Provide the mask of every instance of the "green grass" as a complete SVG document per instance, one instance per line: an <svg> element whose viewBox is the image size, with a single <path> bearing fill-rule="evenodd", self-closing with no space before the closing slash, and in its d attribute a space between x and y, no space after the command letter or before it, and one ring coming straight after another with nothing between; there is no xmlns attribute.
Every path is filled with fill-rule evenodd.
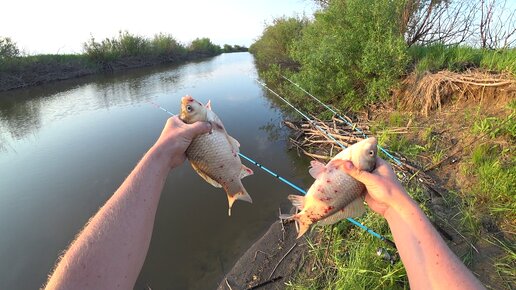
<svg viewBox="0 0 516 290"><path fill-rule="evenodd" d="M440 44L425 46L413 46L408 49L408 53L411 59L411 63L413 70L419 73L423 73L427 71L434 72L445 69L457 72L464 71L471 68L480 68L499 72L504 71L516 75L516 49L492 50L482 49L464 46L448 46Z"/></svg>
<svg viewBox="0 0 516 290"><path fill-rule="evenodd" d="M315 231L321 231L321 241L308 240L310 251L310 258L305 262L305 266L309 268L310 273L301 275L288 283L288 289L408 289L408 283L405 270L400 261L391 265L389 261L384 260L376 254L379 247L386 247L383 242L369 234L345 221L334 226L318 227ZM387 221L375 213L370 212L358 220L384 235L388 233ZM394 252L389 247L389 252Z"/></svg>

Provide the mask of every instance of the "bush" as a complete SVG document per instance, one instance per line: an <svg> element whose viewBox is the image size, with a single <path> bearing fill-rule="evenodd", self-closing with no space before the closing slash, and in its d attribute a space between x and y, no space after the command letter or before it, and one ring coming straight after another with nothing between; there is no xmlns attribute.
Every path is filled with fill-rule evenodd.
<svg viewBox="0 0 516 290"><path fill-rule="evenodd" d="M196 38L196 39L192 41L188 48L188 51L194 53L209 55L209 56L218 54L222 52L222 50L220 46L216 45L213 44L209 38Z"/></svg>
<svg viewBox="0 0 516 290"><path fill-rule="evenodd" d="M327 9L315 15L315 21L307 26L300 41L296 42L291 54L294 60L301 64L301 71L292 77L304 88L321 97L323 101L330 102L349 108L359 108L374 101L387 99L390 91L404 72L407 60L406 45L398 27L401 8L405 1L373 0L338 0L331 1Z"/></svg>
<svg viewBox="0 0 516 290"><path fill-rule="evenodd" d="M249 50L255 57L257 65L262 69L267 70L272 65L278 65L283 68L295 68L299 65L290 57L290 51L295 40L301 37L301 31L305 28L308 23L308 19L304 17L300 18L293 17L287 18L284 17L275 19L272 25L268 25L260 37L249 49Z"/></svg>
<svg viewBox="0 0 516 290"><path fill-rule="evenodd" d="M186 48L178 42L177 42L175 38L168 34L159 33L155 35L150 44L152 53L157 55L178 56L183 56L186 52Z"/></svg>

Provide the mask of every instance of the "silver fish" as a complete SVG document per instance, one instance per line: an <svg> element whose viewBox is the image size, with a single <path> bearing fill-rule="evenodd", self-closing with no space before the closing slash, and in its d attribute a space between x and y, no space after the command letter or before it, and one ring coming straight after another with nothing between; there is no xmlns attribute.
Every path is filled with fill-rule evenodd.
<svg viewBox="0 0 516 290"><path fill-rule="evenodd" d="M349 160L353 162L354 166L361 170L371 171L376 167L377 144L377 139L373 137L358 142L347 148L338 154L326 165L317 161L312 161L309 172L316 180L310 188L305 196L289 195L289 199L292 203L300 212L293 215L281 215L280 218L290 220L294 220L298 226L298 238L302 236L309 228L311 224L329 225L346 218L359 216L365 212L365 208L363 202L363 194L366 187L360 182L338 169L343 160Z"/></svg>
<svg viewBox="0 0 516 290"><path fill-rule="evenodd" d="M192 141L186 152L187 157L195 171L206 181L216 187L222 188L226 191L229 205L228 214L230 216L233 203L237 200L243 200L252 203L252 199L241 183L241 179L245 177L253 174L253 171L242 164L238 154L240 145L238 141L232 137L228 135L220 119L211 109L211 103L209 100L206 106L189 96L184 96L181 101L181 113L180 117L184 122L189 124L199 121L206 121L212 123L212 132L200 135Z"/></svg>

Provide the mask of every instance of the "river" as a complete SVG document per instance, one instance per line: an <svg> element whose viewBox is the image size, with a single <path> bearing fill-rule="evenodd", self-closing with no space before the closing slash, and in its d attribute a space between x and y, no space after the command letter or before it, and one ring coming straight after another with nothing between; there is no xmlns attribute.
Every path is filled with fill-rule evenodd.
<svg viewBox="0 0 516 290"><path fill-rule="evenodd" d="M181 97L188 94L204 103L211 99L213 109L223 121L228 132L241 143L241 152L263 164L288 179L305 187L310 183L306 162L287 149L286 130L281 127L282 113L252 78L258 76L250 53L223 54L208 60L180 65L139 69L113 75L98 75L9 92L0 93L0 289L38 289L45 281L57 258L89 219L113 193L160 134L168 115L149 103L154 102L173 112L179 112ZM287 195L297 193L290 188L243 159L244 164L254 170L254 175L244 178L243 183L255 203L235 202L231 217L227 216L227 199L223 191L208 184L195 173L187 162L170 173L161 197L149 252L134 289L213 289L238 258L277 219L279 207L289 208Z"/></svg>

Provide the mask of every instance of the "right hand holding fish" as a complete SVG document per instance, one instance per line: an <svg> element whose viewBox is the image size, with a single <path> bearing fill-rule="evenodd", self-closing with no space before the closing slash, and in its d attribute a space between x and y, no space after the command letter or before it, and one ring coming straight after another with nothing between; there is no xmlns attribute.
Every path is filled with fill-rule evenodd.
<svg viewBox="0 0 516 290"><path fill-rule="evenodd" d="M169 164L171 169L181 165L186 159L185 153L192 140L199 135L210 132L211 128L211 124L207 122L196 122L192 124L185 124L177 115L168 119L164 128L154 147L163 153L163 158L170 158Z"/></svg>
<svg viewBox="0 0 516 290"><path fill-rule="evenodd" d="M384 216L385 216L388 209L393 207L401 197L408 197L408 195L398 180L398 179L391 166L385 161L377 156L376 167L373 172L369 172L360 170L354 166L352 162L348 161L340 161L339 168L349 175L361 182L365 185L367 193L366 194L365 199L369 207L374 211Z"/></svg>

